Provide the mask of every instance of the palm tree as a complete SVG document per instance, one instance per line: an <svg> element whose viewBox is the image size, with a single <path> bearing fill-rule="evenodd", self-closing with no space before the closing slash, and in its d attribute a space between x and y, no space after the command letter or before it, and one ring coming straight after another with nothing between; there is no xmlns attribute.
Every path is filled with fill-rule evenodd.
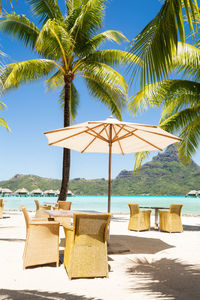
<svg viewBox="0 0 200 300"><path fill-rule="evenodd" d="M177 54L173 58L171 66L171 70L176 71L176 75L178 76L182 75L182 79L170 79L161 81L147 85L136 94L129 105L129 110L134 114L141 109L146 109L149 107L161 107L163 109L159 125L162 128L172 133L179 133L182 140L177 146L179 150L179 156L185 163L190 161L191 157L196 151L200 143L200 51L197 47L187 44L178 42ZM142 153L137 155L135 166L136 168L140 166L142 161L149 153Z"/></svg>
<svg viewBox="0 0 200 300"><path fill-rule="evenodd" d="M5 90L16 87L25 82L29 82L43 77L50 76L46 81L49 88L62 88L61 93L64 109L64 127L70 126L70 115L74 118L79 100L79 95L74 83L75 79L79 77L84 78L90 93L96 97L110 109L114 115L121 119L121 115L120 111L126 98L127 89L128 87L123 77L111 66L141 61L134 55L127 56L127 52L123 51L110 49L104 50L98 50L102 43L108 40L118 43L122 41L128 41L123 34L118 31L108 30L104 32L95 34L101 28L104 14L106 0L70 0L66 1L67 14L63 16L56 0L30 0L33 13L40 18L41 29L25 17L14 14L6 15L4 19L0 24L0 30L16 37L37 52L42 58L15 63L8 65L2 77ZM67 195L69 177L70 159L70 149L64 149L63 156L63 165L62 182L59 200L65 200Z"/></svg>
<svg viewBox="0 0 200 300"><path fill-rule="evenodd" d="M135 73L140 72L140 82L141 88L147 84L165 79L168 77L168 73L170 69L174 54L177 48L178 42L178 36L182 42L185 42L185 31L184 24L183 7L185 8L186 18L189 24L190 30L193 31L194 29L193 23L195 23L195 27L196 29L199 18L199 10L196 0L163 0L163 4L159 12L154 19L150 21L131 43L130 46L129 51L142 59L143 63L143 69L136 65L132 65L132 75L135 75Z"/></svg>

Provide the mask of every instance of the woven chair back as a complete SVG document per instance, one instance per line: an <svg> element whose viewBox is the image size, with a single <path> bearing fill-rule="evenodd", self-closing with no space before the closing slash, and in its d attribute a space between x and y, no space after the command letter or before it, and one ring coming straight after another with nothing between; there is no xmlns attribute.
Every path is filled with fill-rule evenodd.
<svg viewBox="0 0 200 300"><path fill-rule="evenodd" d="M72 202L66 201L58 201L58 209L69 210L71 209L71 206Z"/></svg>
<svg viewBox="0 0 200 300"><path fill-rule="evenodd" d="M170 213L172 213L176 214L180 216L181 215L181 211L183 206L182 204L171 204L170 207Z"/></svg>
<svg viewBox="0 0 200 300"><path fill-rule="evenodd" d="M137 204L128 204L130 211L130 216L135 215L133 214L138 214L140 211L139 205Z"/></svg>
<svg viewBox="0 0 200 300"><path fill-rule="evenodd" d="M90 213L86 214L82 213L74 213L74 218L73 222L74 226L74 239L79 243L88 243L88 241L95 243L95 241L105 242L107 234L108 227L110 220L111 215L108 213Z"/></svg>
<svg viewBox="0 0 200 300"><path fill-rule="evenodd" d="M3 207L3 199L0 199L0 207Z"/></svg>
<svg viewBox="0 0 200 300"><path fill-rule="evenodd" d="M21 207L21 209L24 215L26 226L27 230L28 229L30 221L30 219L27 211L25 207Z"/></svg>
<svg viewBox="0 0 200 300"><path fill-rule="evenodd" d="M38 200L34 200L34 201L36 205L36 210L39 210L40 206L39 201Z"/></svg>

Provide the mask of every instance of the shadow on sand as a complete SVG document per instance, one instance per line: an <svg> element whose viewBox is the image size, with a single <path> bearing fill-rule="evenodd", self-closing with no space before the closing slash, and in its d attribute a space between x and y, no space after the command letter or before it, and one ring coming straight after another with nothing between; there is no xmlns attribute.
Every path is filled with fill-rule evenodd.
<svg viewBox="0 0 200 300"><path fill-rule="evenodd" d="M124 235L111 235L110 238L108 249L108 254L128 254L126 253L133 254L154 254L160 251L174 247L174 246L168 244L159 239L155 238L149 238L132 236Z"/></svg>
<svg viewBox="0 0 200 300"><path fill-rule="evenodd" d="M136 289L139 291L146 291L148 295L154 296L154 299L166 299L187 300L189 299L196 300L200 299L200 268L196 268L192 265L182 263L176 259L168 259L164 258L158 261L149 262L145 259L138 259L133 263L133 267L129 268L127 272L131 275L139 279L140 287ZM133 285L132 289L136 291L133 281Z"/></svg>
<svg viewBox="0 0 200 300"><path fill-rule="evenodd" d="M52 300L60 300L64 299L71 300L81 300L79 299L86 300L98 300L97 298L93 298L89 297L75 295L68 293L59 293L43 292L35 290L13 290L1 289L0 292L0 300L8 300L6 299L13 300L39 300L47 299Z"/></svg>
<svg viewBox="0 0 200 300"><path fill-rule="evenodd" d="M111 235L110 238L108 245L108 254L154 254L160 251L174 247L174 246L168 244L159 239L155 238L151 238L139 237L124 235ZM60 242L60 247L65 247L65 239L61 239ZM61 249L60 253L62 254L63 252Z"/></svg>

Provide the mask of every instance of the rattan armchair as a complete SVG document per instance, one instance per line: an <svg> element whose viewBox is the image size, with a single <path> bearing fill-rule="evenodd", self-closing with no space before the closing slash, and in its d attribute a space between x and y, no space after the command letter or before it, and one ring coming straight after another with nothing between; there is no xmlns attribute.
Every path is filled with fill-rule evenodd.
<svg viewBox="0 0 200 300"><path fill-rule="evenodd" d="M130 211L130 216L128 228L129 230L140 231L146 230L150 230L150 220L151 210L147 210L141 211L138 204L128 204Z"/></svg>
<svg viewBox="0 0 200 300"><path fill-rule="evenodd" d="M58 201L58 202L54 208L52 209L57 210L61 209L66 210L70 210L71 208L71 206L72 202L68 201Z"/></svg>
<svg viewBox="0 0 200 300"><path fill-rule="evenodd" d="M73 220L73 226L63 226L65 233L66 238L64 256L64 265L67 271L68 275L70 279L75 278L98 277L108 277L107 245L106 237L111 215L107 213L74 213Z"/></svg>
<svg viewBox="0 0 200 300"><path fill-rule="evenodd" d="M55 262L57 267L59 264L59 223L54 221L43 221L35 219L30 220L27 210L23 207L20 207L23 213L25 218L26 228L26 239L23 257L23 267L25 268L31 266L39 265L44 264L53 263Z"/></svg>
<svg viewBox="0 0 200 300"><path fill-rule="evenodd" d="M35 218L41 218L45 219L44 218L48 219L48 212L47 214L45 210L51 210L51 206L47 205L40 205L39 201L38 200L34 200L34 201L36 205L36 209Z"/></svg>
<svg viewBox="0 0 200 300"><path fill-rule="evenodd" d="M3 218L3 208L4 206L3 199L0 199L0 218Z"/></svg>
<svg viewBox="0 0 200 300"><path fill-rule="evenodd" d="M183 232L183 229L181 219L181 212L183 205L181 204L171 204L170 206L170 210L168 211L159 211L159 230L170 232Z"/></svg>

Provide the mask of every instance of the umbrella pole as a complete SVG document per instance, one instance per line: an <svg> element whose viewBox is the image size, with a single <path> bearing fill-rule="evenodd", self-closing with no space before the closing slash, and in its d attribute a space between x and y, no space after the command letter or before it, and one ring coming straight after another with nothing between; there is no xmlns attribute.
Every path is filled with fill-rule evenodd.
<svg viewBox="0 0 200 300"><path fill-rule="evenodd" d="M110 125L110 130L109 145L109 163L108 178L108 213L110 213L111 203L111 162L112 146L112 125Z"/></svg>

